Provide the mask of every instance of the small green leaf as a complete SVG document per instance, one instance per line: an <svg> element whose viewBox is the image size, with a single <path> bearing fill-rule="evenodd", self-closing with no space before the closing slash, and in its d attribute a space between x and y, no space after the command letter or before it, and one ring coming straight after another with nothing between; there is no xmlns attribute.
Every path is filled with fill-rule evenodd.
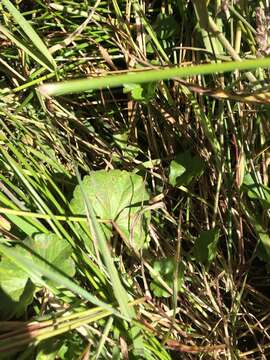
<svg viewBox="0 0 270 360"><path fill-rule="evenodd" d="M133 100L140 101L144 100L143 94L143 89L141 85L137 84L124 84L124 88L123 91L124 93L128 93L130 92L133 99Z"/></svg>
<svg viewBox="0 0 270 360"><path fill-rule="evenodd" d="M203 172L204 168L204 163L202 159L196 155L194 156L188 151L177 155L175 160L171 161L170 168L169 179L169 183L173 186L177 186L188 185L195 177L199 177Z"/></svg>
<svg viewBox="0 0 270 360"><path fill-rule="evenodd" d="M136 174L130 173L126 171L115 170L107 171L102 170L91 172L89 176L85 176L82 182L83 192L88 198L95 212L96 216L106 223L101 226L108 240L112 235L112 228L111 221L115 223L120 231L133 247L138 250L147 245L147 225L150 219L150 211L141 212L143 203L149 199L149 195L145 188L143 178ZM74 214L81 215L86 214L85 202L80 188L78 185L74 192L74 196L71 202L71 207ZM87 224L85 231L87 235Z"/></svg>
<svg viewBox="0 0 270 360"><path fill-rule="evenodd" d="M215 259L217 251L217 246L219 238L219 230L216 228L205 231L204 230L196 240L193 250L193 252L195 257L198 262L206 266L207 266Z"/></svg>
<svg viewBox="0 0 270 360"><path fill-rule="evenodd" d="M130 91L133 100L138 101L144 102L146 103L150 101L155 95L157 84L156 82L148 82L150 83L142 84L124 84L124 87L123 92L125 93L129 93Z"/></svg>
<svg viewBox="0 0 270 360"><path fill-rule="evenodd" d="M268 230L264 228L263 221L263 220L259 218L261 217L258 212L255 216L251 212L247 211L251 222L260 240L260 241L256 250L256 252L259 258L264 261L268 263L269 263L270 259L270 239L269 232Z"/></svg>
<svg viewBox="0 0 270 360"><path fill-rule="evenodd" d="M260 240L261 240L258 244L256 251L256 254L260 260L264 261L264 262L269 264L270 257L269 254L269 247L270 243L269 239L269 235L264 234L266 235L261 236L260 234ZM265 247L265 245L263 242L264 239L266 239L268 243ZM267 235L267 239L266 237Z"/></svg>
<svg viewBox="0 0 270 360"><path fill-rule="evenodd" d="M262 184L257 182L251 174L246 174L243 181L242 188L248 195L250 199L255 199L260 200L263 206L269 209L270 205L270 188Z"/></svg>
<svg viewBox="0 0 270 360"><path fill-rule="evenodd" d="M168 286L172 288L173 287L174 277L176 269L176 265L175 260L174 258L167 258L155 261L153 267L154 269L159 275L167 284ZM153 280L150 284L150 288L153 292L156 297L168 297L172 296L160 285L160 283L157 278L153 274ZM179 263L178 282L178 290L180 291L182 287L183 283L184 275L184 267L183 263Z"/></svg>
<svg viewBox="0 0 270 360"><path fill-rule="evenodd" d="M157 86L157 82L149 82L145 84L142 84L143 90L143 95L145 99L146 103L147 102L153 99L155 95Z"/></svg>
<svg viewBox="0 0 270 360"><path fill-rule="evenodd" d="M139 148L129 143L129 132L127 131L119 133L118 133L114 135L113 136L114 141L117 146L121 149L124 157L129 159L133 159L137 157L139 152Z"/></svg>

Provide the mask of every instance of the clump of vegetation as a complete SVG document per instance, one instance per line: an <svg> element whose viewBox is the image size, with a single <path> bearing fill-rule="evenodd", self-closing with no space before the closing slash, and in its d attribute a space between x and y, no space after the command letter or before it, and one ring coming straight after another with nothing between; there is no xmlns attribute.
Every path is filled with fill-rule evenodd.
<svg viewBox="0 0 270 360"><path fill-rule="evenodd" d="M269 355L269 293L268 288L270 249L269 226L270 191L269 182L269 57L269 1L200 0L120 1L18 1L2 0L0 6L0 124L0 359L162 359L266 359Z"/></svg>

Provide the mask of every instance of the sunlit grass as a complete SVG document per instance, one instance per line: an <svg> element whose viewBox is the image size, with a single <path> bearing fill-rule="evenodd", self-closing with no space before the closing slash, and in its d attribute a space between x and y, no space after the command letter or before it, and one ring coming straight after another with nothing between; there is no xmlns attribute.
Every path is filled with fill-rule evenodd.
<svg viewBox="0 0 270 360"><path fill-rule="evenodd" d="M268 321L269 303L268 288L269 236L269 109L268 6L266 1L240 2L201 1L156 2L106 1L52 3L48 1L14 2L3 0L1 4L0 105L0 260L17 265L18 273L8 284L0 281L0 352L11 358L34 359L50 352L51 357L65 359L127 359L172 359L182 357L186 359L265 358L269 357ZM126 239L116 220L97 217L94 206L84 193L85 215L73 213L70 203L76 186L94 170L125 170L140 176L151 199L141 203L137 221L147 212L151 211L151 222L148 228L149 243L139 250L132 246L134 223L130 223L130 239ZM34 238L36 234L55 234L70 245L76 274L71 277L26 246L22 240ZM19 282L21 271L29 280L24 292ZM3 290L18 284L8 297ZM109 225L112 236L108 239L103 229ZM29 295L30 282L35 281L35 291Z"/></svg>

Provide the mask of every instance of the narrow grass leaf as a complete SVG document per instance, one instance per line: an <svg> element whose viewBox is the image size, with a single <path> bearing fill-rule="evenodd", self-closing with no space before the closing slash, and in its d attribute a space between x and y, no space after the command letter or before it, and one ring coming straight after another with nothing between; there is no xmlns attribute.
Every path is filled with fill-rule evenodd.
<svg viewBox="0 0 270 360"><path fill-rule="evenodd" d="M139 16L146 30L156 47L160 55L166 63L170 63L170 61L168 57L160 43L157 37L155 32L147 20L147 19L138 1L134 1L133 4L134 9L135 11Z"/></svg>
<svg viewBox="0 0 270 360"><path fill-rule="evenodd" d="M76 167L76 172L80 188L84 199L88 217L92 232L101 254L111 279L114 295L119 305L122 315L130 320L135 318L136 316L134 309L128 306L129 301L129 297L127 292L123 286L113 261L106 239L105 235L100 225L97 220L94 210L84 191L79 173ZM133 340L133 344L134 348L138 350L143 348L143 340L140 334L140 329L136 326L131 325L130 334Z"/></svg>
<svg viewBox="0 0 270 360"><path fill-rule="evenodd" d="M102 336L99 342L99 344L97 348L96 354L94 358L95 360L99 359L99 357L103 349L105 344L106 338L109 334L110 330L111 331L113 323L113 317L110 317L107 322L102 334Z"/></svg>
<svg viewBox="0 0 270 360"><path fill-rule="evenodd" d="M7 8L9 12L17 23L28 37L34 45L47 60L52 66L52 70L56 69L56 64L54 60L49 51L41 39L33 28L30 24L21 14L9 0L2 0L3 5Z"/></svg>
<svg viewBox="0 0 270 360"><path fill-rule="evenodd" d="M4 26L0 25L0 32L4 34L7 38L19 48L21 49L33 59L42 66L44 67L50 71L52 71L52 68L46 63L47 62L42 60L41 56L39 56L33 52L33 50L29 48L29 46L16 37L7 29Z"/></svg>
<svg viewBox="0 0 270 360"><path fill-rule="evenodd" d="M128 297L127 293L123 287L120 280L107 244L106 238L96 218L95 212L86 195L84 191L83 185L78 171L77 172L77 176L82 195L84 199L92 230L95 237L101 254L103 258L112 282L115 297L117 300L120 307L121 312L125 317L132 318L135 314L134 310L128 307Z"/></svg>

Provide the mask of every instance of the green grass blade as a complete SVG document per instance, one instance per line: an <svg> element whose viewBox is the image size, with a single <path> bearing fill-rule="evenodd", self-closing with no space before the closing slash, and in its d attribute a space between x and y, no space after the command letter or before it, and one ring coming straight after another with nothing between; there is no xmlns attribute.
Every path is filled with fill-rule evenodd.
<svg viewBox="0 0 270 360"><path fill-rule="evenodd" d="M42 66L46 68L50 71L52 71L52 70L46 63L46 62L41 59L41 57L36 54L24 43L16 37L7 29L4 26L0 25L0 33L2 33L13 43L19 48L21 49L33 59Z"/></svg>
<svg viewBox="0 0 270 360"><path fill-rule="evenodd" d="M17 23L28 37L34 45L47 60L52 66L52 70L56 69L56 64L52 56L47 48L41 39L33 28L29 23L20 13L9 0L2 0L3 5L4 5Z"/></svg>
<svg viewBox="0 0 270 360"><path fill-rule="evenodd" d="M93 208L87 198L84 194L81 179L77 169L76 170L77 176L81 190L84 196L87 212L91 229L98 245L98 247L103 259L110 277L115 297L119 305L122 315L130 320L134 319L137 316L133 308L128 306L129 301L129 297L127 292L123 286L115 266L104 234L98 222ZM140 333L140 328L131 325L130 333L133 340L134 349L142 349L144 345L142 337Z"/></svg>
<svg viewBox="0 0 270 360"><path fill-rule="evenodd" d="M106 338L111 330L112 329L113 321L113 317L110 317L107 322L105 327L103 331L103 333L98 345L96 354L94 359L96 360L100 358L99 357L103 349L105 344Z"/></svg>
<svg viewBox="0 0 270 360"><path fill-rule="evenodd" d="M91 227L93 232L93 236L95 236L99 249L104 261L111 279L112 285L114 291L114 295L120 307L121 312L125 317L130 318L134 317L135 313L133 309L128 307L128 301L129 301L127 293L122 285L116 269L113 262L108 245L107 244L105 236L97 220L93 209L87 198L87 197L84 193L80 177L77 171L77 177L85 200L85 204L89 218Z"/></svg>
<svg viewBox="0 0 270 360"><path fill-rule="evenodd" d="M134 9L137 14L139 15L142 22L148 34L152 40L158 51L160 55L166 63L170 63L170 61L166 53L160 43L155 33L155 32L147 20L143 11L138 1L134 1L133 4Z"/></svg>
<svg viewBox="0 0 270 360"><path fill-rule="evenodd" d="M117 87L126 84L136 83L137 84L171 79L176 77L181 78L199 75L204 75L216 73L223 73L238 70L249 70L261 68L266 68L270 67L270 58L264 58L240 61L235 61L219 63L215 63L200 65L189 67L179 67L162 69L148 70L137 72L132 72L125 74L115 75L111 75L103 77L74 80L56 83L51 83L42 85L38 88L42 95L47 96L57 96L71 93L75 93L109 87Z"/></svg>

